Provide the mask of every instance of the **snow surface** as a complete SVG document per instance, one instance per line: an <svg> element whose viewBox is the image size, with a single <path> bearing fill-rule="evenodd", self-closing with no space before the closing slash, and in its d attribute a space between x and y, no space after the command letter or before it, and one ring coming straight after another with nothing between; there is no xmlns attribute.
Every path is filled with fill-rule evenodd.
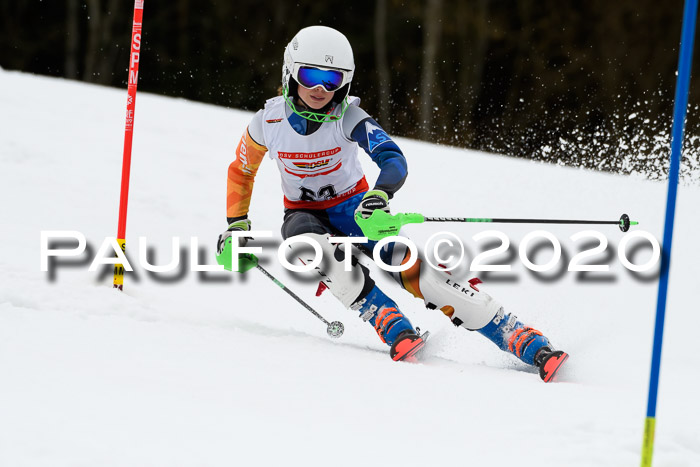
<svg viewBox="0 0 700 467"><path fill-rule="evenodd" d="M329 339L322 324L261 274L207 273L205 278L185 267L174 273L148 274L138 263L138 236L146 236L159 265L170 261L172 237L179 237L186 247L193 236L206 251L199 262L212 264L215 239L224 227L226 169L251 113L140 93L137 100L127 239L129 256L137 271L127 275L124 294L111 289L111 273L88 272L89 255L57 268L53 279L40 269L40 231L77 230L85 234L94 254L106 236L116 236L126 91L0 70L0 144L3 241L0 247L0 466L190 466L321 465L638 466L646 407L657 285L653 273L634 275L622 267L615 252L623 234L613 226L596 226L609 238L608 254L592 259L611 265L610 273L589 273L585 282L574 272L534 274L514 254L511 273L482 273L484 289L571 354L564 383L544 384L532 370L476 334L455 327L440 313L428 310L374 267L374 276L416 325L433 332L421 364L393 363L371 328L339 305L329 293L314 298L315 280L296 278L280 266L275 257L283 211L277 170L267 158L260 169L250 210L255 229L274 231L275 239L256 242L265 247L262 264L330 320L343 320L347 332L338 340ZM616 219L625 211L655 238L662 238L666 184L514 159L396 138L408 157L410 177L391 205L394 211L440 216ZM684 186L679 193L658 407L654 466L700 466L698 314L698 187ZM474 234L494 228L508 234L514 249L525 235L544 226L425 224L406 227L406 233L420 246L435 232L449 229L463 240L471 257L486 243L472 240ZM568 238L583 226L551 226L569 259L581 245ZM650 257L650 248L640 248L633 261L640 264ZM371 181L378 174L368 157L361 156ZM532 259L541 265L552 255L546 247Z"/></svg>

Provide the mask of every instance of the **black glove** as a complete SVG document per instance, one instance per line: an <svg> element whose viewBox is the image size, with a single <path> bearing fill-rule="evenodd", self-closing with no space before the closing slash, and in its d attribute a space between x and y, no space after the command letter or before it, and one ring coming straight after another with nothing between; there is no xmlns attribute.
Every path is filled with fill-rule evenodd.
<svg viewBox="0 0 700 467"><path fill-rule="evenodd" d="M371 190L365 194L361 202L355 211L355 216L359 213L363 219L369 218L374 211L378 209L387 212L385 213L390 213L388 195L384 192L380 190Z"/></svg>

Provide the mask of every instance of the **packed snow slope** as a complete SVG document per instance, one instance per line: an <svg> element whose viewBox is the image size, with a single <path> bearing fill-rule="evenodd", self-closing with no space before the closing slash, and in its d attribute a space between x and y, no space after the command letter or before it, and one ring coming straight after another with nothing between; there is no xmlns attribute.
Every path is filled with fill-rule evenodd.
<svg viewBox="0 0 700 467"><path fill-rule="evenodd" d="M394 363L372 329L326 293L317 299L315 278L296 278L279 264L276 254L283 211L279 175L269 158L260 166L250 213L255 229L273 231L273 239L257 240L263 265L329 319L344 321L346 332L338 341L327 337L324 325L256 270L244 274L193 272L191 260L171 273L150 274L140 265L138 238L145 235L156 265L170 263L173 237L189 252L192 236L203 250L199 263L213 265L216 237L225 227L226 170L252 113L144 94L137 98L126 249L136 272L127 275L123 294L111 289L111 273L87 271L104 238L116 236L126 91L0 70L0 145L3 240L0 244L0 466L253 466L284 465L638 466L646 408L657 286L654 271L636 274L623 267L616 251L624 235L614 226L568 226L457 224L422 224L404 230L420 247L435 232L449 230L465 242L468 260L495 239L475 241L474 234L497 229L510 238L511 250L489 261L513 265L510 272L480 274L485 290L571 355L563 382L544 385L536 373L477 334L453 326L440 312L428 310L373 266L373 275L416 325L433 333L420 364ZM662 239L666 184L530 162L397 138L409 162L409 180L391 203L393 212L419 212L433 216L568 218L615 220L625 211L656 239ZM682 186L679 192L658 406L654 466L700 466L698 329L700 325L697 245L699 188ZM76 258L59 258L52 274L40 270L40 231L77 230L86 236L91 252ZM562 244L563 255L552 272L535 273L525 268L517 249L528 232L545 229ZM568 261L588 242L587 249L598 244L591 238L575 241L569 237L586 229L602 232L609 241L606 252L591 257L590 262L610 265L610 271L584 274L566 271ZM631 261L641 265L652 257L649 242L637 239L626 248ZM531 261L544 265L552 256L552 248L529 247ZM371 181L379 173L367 156L360 154ZM469 261L454 274L467 280Z"/></svg>

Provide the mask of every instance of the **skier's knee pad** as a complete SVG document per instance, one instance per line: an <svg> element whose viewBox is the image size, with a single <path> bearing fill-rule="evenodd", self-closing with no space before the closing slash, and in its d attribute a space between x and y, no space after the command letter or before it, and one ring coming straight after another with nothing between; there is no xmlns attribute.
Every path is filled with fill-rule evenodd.
<svg viewBox="0 0 700 467"><path fill-rule="evenodd" d="M321 247L323 258L319 266L315 268L324 283L335 297L347 308L371 291L375 284L369 276L369 271L352 257L352 271L345 271L345 251L341 245L329 243L329 234L306 233L304 235L316 241ZM303 252L299 254L299 258L305 265L313 261L315 254Z"/></svg>
<svg viewBox="0 0 700 467"><path fill-rule="evenodd" d="M473 280L469 281L458 280L447 271L437 270L425 262L420 264L419 287L427 308L440 308L456 325L460 325L470 330L478 330L487 325L496 315L502 307L500 303L484 292L478 290Z"/></svg>

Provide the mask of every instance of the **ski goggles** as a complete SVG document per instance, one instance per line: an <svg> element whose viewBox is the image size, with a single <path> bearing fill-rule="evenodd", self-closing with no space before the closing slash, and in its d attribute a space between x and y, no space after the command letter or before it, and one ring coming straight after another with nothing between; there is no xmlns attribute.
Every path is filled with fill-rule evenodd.
<svg viewBox="0 0 700 467"><path fill-rule="evenodd" d="M332 92L337 90L349 82L349 73L343 70L335 69L323 69L306 65L295 65L295 72L293 75L297 82L306 89L312 89L321 86L328 92Z"/></svg>

